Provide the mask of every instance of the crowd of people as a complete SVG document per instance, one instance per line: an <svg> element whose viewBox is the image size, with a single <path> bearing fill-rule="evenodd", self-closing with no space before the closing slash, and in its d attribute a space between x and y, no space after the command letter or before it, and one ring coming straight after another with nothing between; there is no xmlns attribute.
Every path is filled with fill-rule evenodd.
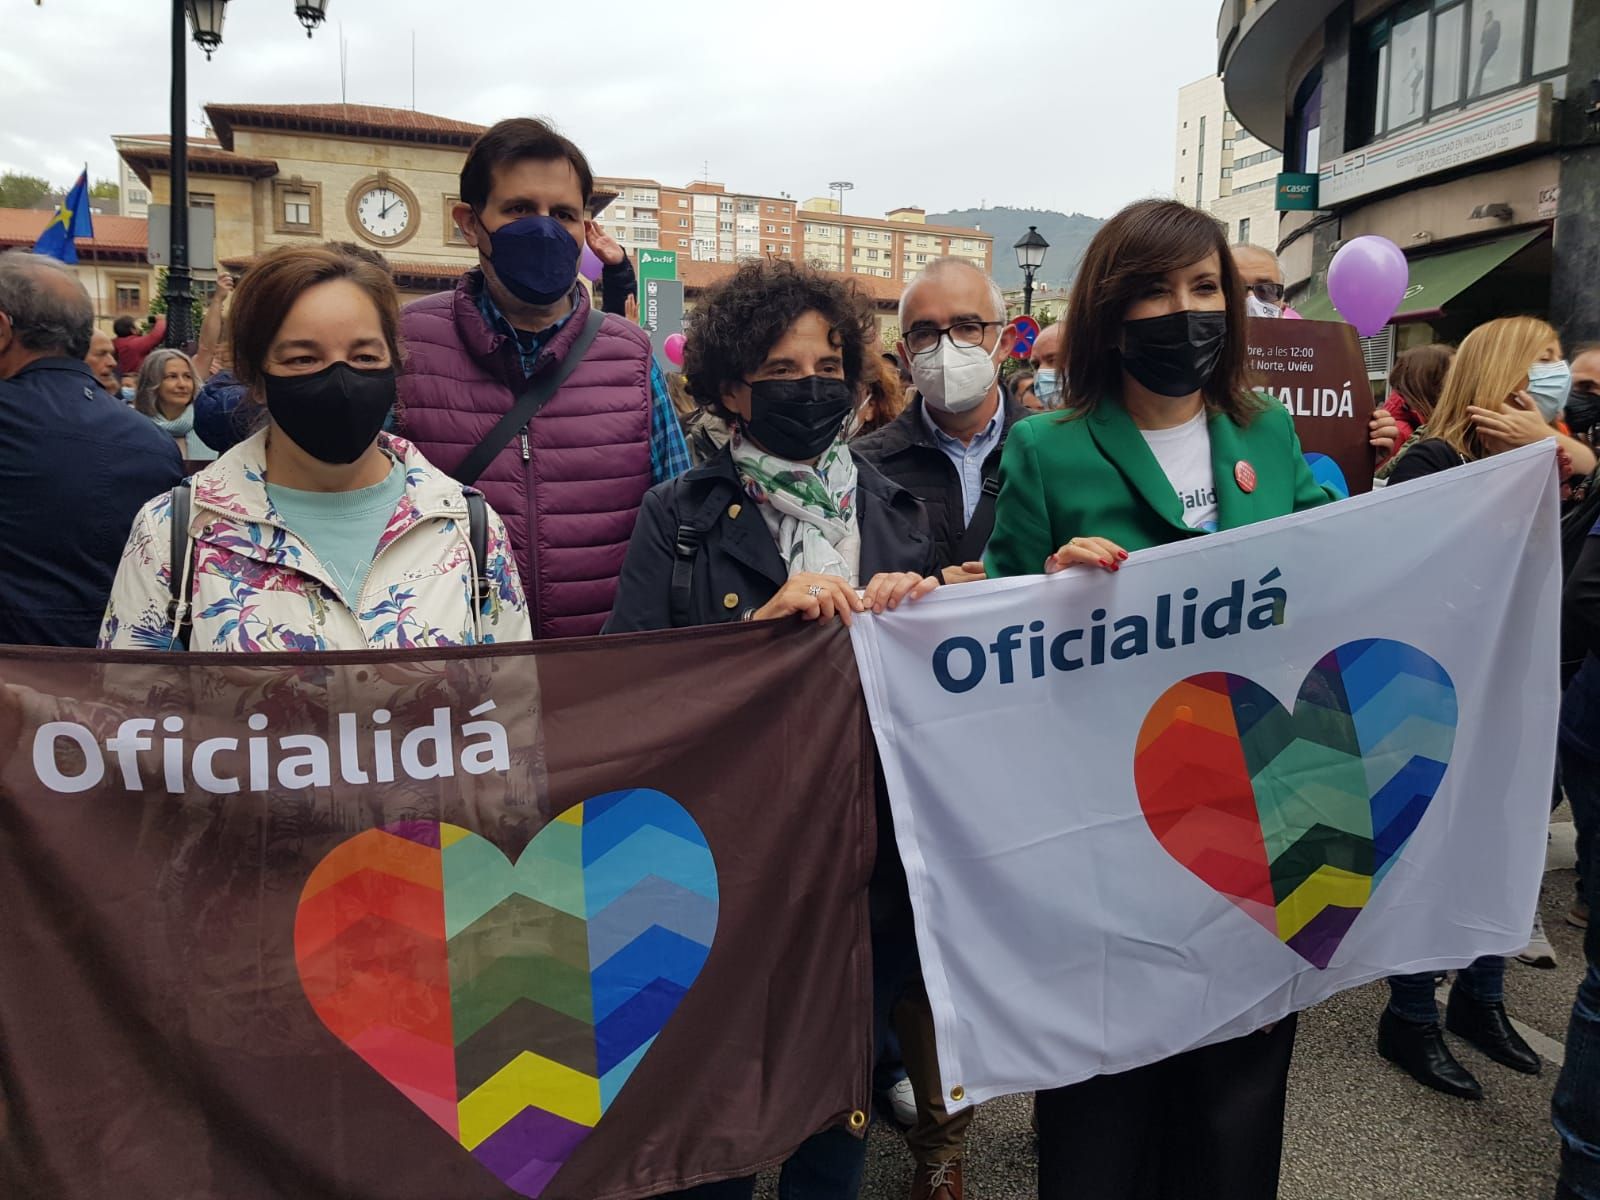
<svg viewBox="0 0 1600 1200"><path fill-rule="evenodd" d="M1065 316L1035 340L1024 373L1004 377L1017 335L996 282L964 260L932 262L900 296L897 345L883 348L871 309L848 280L784 262L744 263L690 314L682 376L665 377L631 312L635 273L621 248L585 218L594 178L581 150L540 121L514 118L485 132L468 155L453 217L480 260L453 288L403 307L381 256L347 244L281 247L218 286L192 357L120 322L112 338L94 329L92 304L68 267L21 251L0 256L0 588L0 643L223 653L444 647L788 618L849 622L979 579L1096 568L1116 572L1132 553L1334 502L1309 471L1288 410L1250 385L1247 319L1290 316L1277 260L1257 248L1230 247L1212 217L1174 201L1139 201L1104 224L1085 253ZM1041 1198L1248 1200L1276 1195L1295 1017L1251 1035L1036 1096ZM1514 316L1479 327L1458 348L1422 346L1403 353L1370 427L1372 453L1389 488L1518 446L1553 438L1570 508L1593 523L1594 430L1600 426L1600 348L1564 349L1544 321ZM912 1200L959 1200L969 1112L946 1112L904 877L883 796L871 893L876 1081L915 1158ZM1431 975L1395 978L1378 1033L1379 1052L1430 1088L1473 1099L1484 1091L1448 1049L1446 1030L1518 1072L1541 1066L1505 1016L1503 959L1483 959L1459 972L1441 1025ZM1571 799L1585 855L1571 921L1587 926L1594 883L1588 862L1600 784L1600 540L1584 538L1568 579L1567 618L1578 651L1562 710L1558 797ZM1555 1105L1567 1196L1600 1198L1600 1078L1581 1067L1600 1053L1600 971L1594 930ZM780 1195L853 1198L865 1167L862 1140L837 1129L798 1131ZM751 1196L755 1181L733 1180L678 1193L703 1198ZM583 245L605 265L594 295L577 273ZM1537 929L1527 959L1555 961Z"/></svg>

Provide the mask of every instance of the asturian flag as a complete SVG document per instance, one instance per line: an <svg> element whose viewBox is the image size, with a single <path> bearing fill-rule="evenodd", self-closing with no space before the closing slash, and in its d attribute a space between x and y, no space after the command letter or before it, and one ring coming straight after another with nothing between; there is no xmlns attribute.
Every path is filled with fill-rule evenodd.
<svg viewBox="0 0 1600 1200"><path fill-rule="evenodd" d="M33 248L34 253L47 255L74 265L79 261L74 239L94 237L90 204L88 175L86 168L57 211L54 218L41 234Z"/></svg>

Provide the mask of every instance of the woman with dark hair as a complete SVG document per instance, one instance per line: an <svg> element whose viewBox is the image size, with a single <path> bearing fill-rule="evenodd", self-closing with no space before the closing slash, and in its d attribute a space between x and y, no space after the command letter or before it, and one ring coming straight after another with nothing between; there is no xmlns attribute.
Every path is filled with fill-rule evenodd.
<svg viewBox="0 0 1600 1200"><path fill-rule="evenodd" d="M527 607L500 517L430 464L409 444L379 431L394 401L400 361L397 295L389 275L370 263L321 248L284 247L260 259L233 294L232 367L266 417L263 427L196 475L190 485L153 499L138 515L117 573L100 638L102 648L228 651L336 650L456 645L527 639L532 635ZM187 532L173 530L175 504L187 510Z"/></svg>
<svg viewBox="0 0 1600 1200"><path fill-rule="evenodd" d="M1178 202L1150 200L1130 205L1095 235L1076 278L1066 320L1065 414L1021 422L1008 440L1000 470L1001 486L987 559L991 578L1097 566L1115 572L1132 552L1288 514L1332 499L1313 479L1285 407L1247 387L1245 293L1221 228L1210 216ZM1265 1200L1277 1194L1286 1088L1296 1021L1292 1016L1258 1033L1179 1054L1161 1062L1038 1094L1040 1200Z"/></svg>
<svg viewBox="0 0 1600 1200"><path fill-rule="evenodd" d="M844 621L868 609L879 613L928 594L936 586L934 545L918 501L851 453L844 436L860 394L872 317L852 286L788 263L761 261L746 264L710 294L690 319L684 367L692 397L733 426L732 439L714 458L648 492L624 562L607 633L791 617ZM878 865L873 884L875 975L887 975L889 961L907 968L893 979L894 997L877 996L878 1022L885 1023L893 1000L911 988L915 959L909 905L885 807L880 796ZM780 1194L851 1200L858 1191L865 1158L862 1139L838 1128L811 1135L786 1165ZM753 1178L691 1188L679 1195L704 1200L745 1200L753 1194ZM959 1179L959 1163L935 1169L938 1180ZM939 1094L935 1069L931 1095Z"/></svg>

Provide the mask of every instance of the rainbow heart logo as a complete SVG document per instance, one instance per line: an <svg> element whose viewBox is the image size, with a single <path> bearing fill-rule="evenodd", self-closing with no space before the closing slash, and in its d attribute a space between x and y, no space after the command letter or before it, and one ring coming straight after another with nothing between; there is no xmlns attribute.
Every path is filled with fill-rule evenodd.
<svg viewBox="0 0 1600 1200"><path fill-rule="evenodd" d="M366 831L336 846L309 876L299 903L295 932L296 957L304 993L326 1027L506 1184L522 1195L535 1198L598 1123L693 984L709 954L719 916L716 866L701 830L683 806L659 791L629 790L601 795L570 808L541 830L513 864L490 842L460 827L435 821L408 821Z"/></svg>
<svg viewBox="0 0 1600 1200"><path fill-rule="evenodd" d="M1248 678L1222 672L1193 675L1170 688L1152 706L1141 728L1135 759L1135 781L1146 822L1168 854L1316 967L1323 970L1421 822L1445 775L1455 739L1458 700L1448 672L1430 656L1404 642L1377 639L1346 643L1319 660L1302 683L1292 714L1269 692Z"/></svg>

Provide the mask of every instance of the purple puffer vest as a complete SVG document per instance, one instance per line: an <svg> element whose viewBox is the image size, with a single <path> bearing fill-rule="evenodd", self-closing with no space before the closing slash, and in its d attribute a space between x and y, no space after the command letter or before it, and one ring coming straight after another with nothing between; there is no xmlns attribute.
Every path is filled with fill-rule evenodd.
<svg viewBox="0 0 1600 1200"><path fill-rule="evenodd" d="M620 569L643 497L652 484L650 445L650 344L641 328L621 318L608 314L595 340L572 375L523 432L489 464L475 484L505 521L527 597L537 639L598 634L613 605ZM475 301L482 274L474 268L452 290L407 305L400 318L407 363L399 384L401 429L433 465L450 474L490 432L527 386L514 340L486 326ZM587 287L575 289L575 312L540 354L534 378L556 369L582 331L591 307Z"/></svg>

